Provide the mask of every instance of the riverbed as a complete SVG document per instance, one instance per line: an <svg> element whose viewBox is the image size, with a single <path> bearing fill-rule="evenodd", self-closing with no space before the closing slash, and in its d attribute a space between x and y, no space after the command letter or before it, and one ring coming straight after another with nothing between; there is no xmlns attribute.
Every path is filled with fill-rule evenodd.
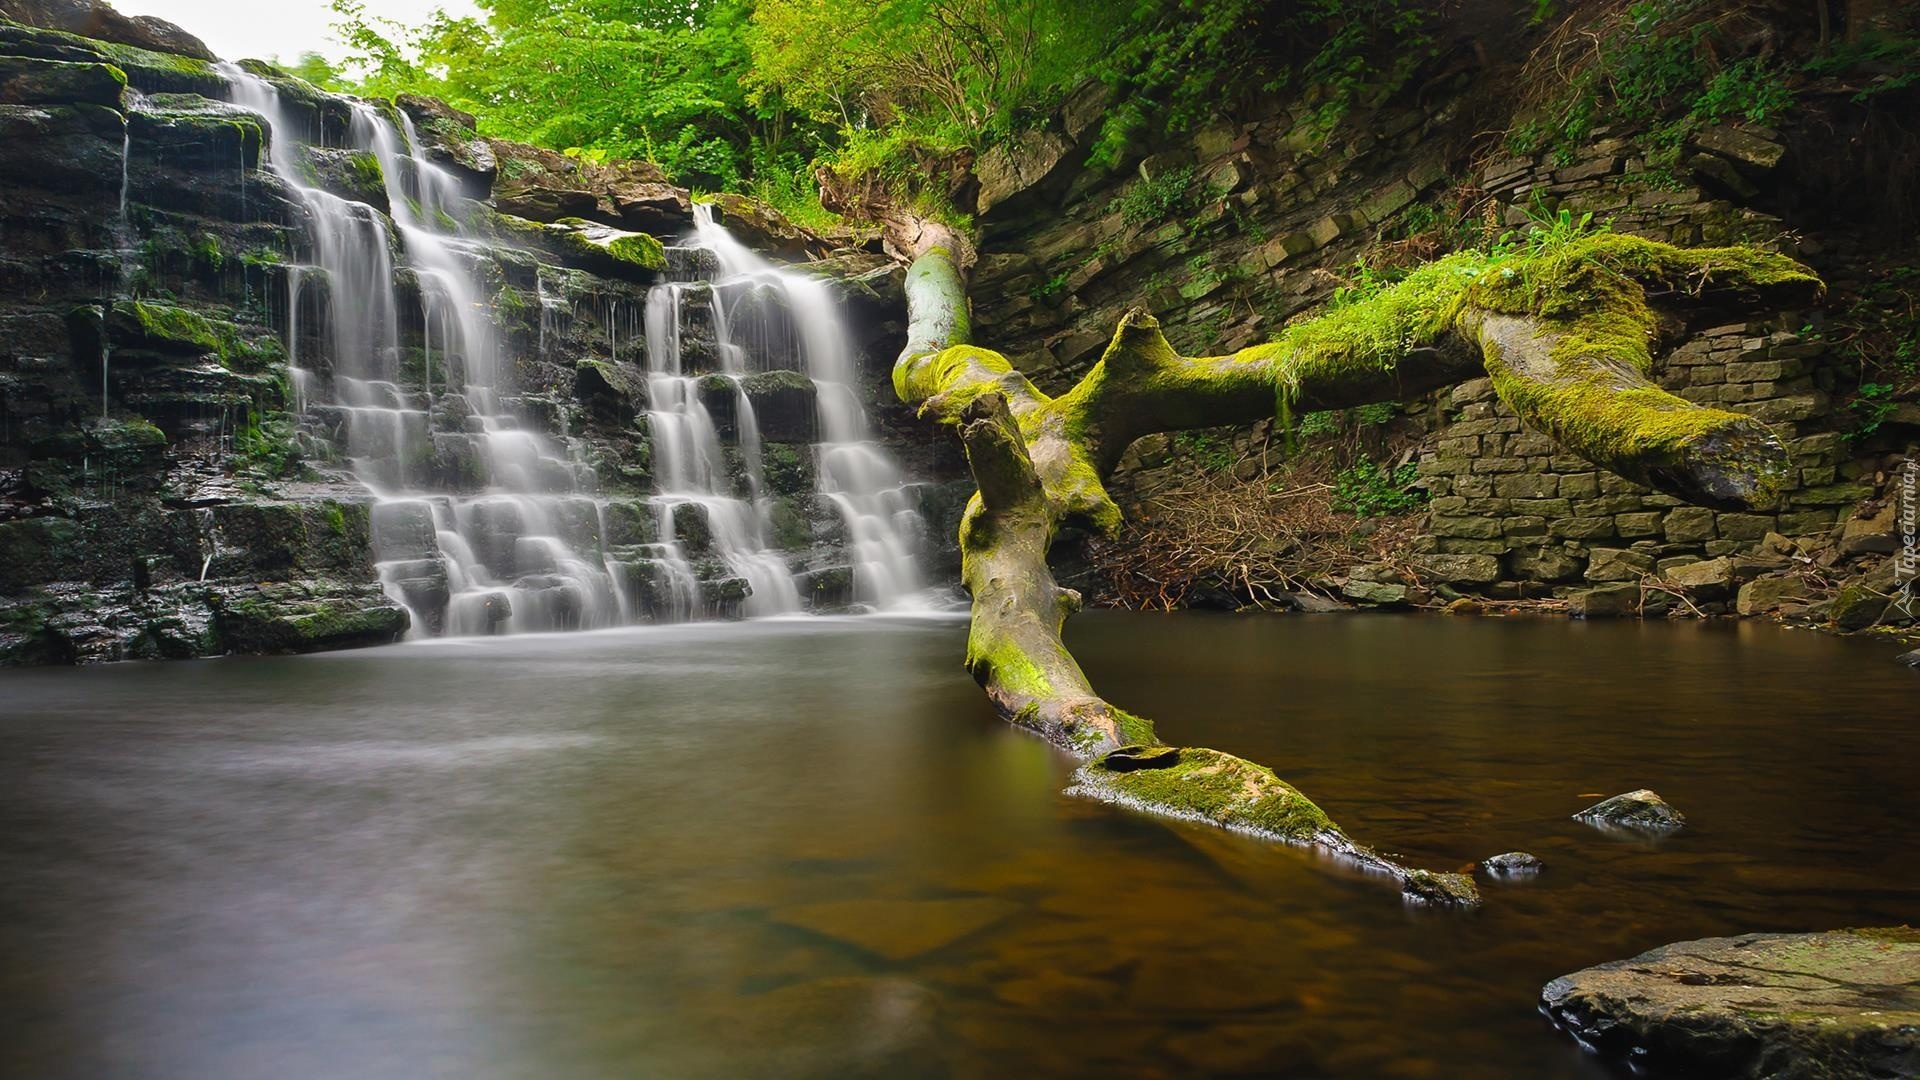
<svg viewBox="0 0 1920 1080"><path fill-rule="evenodd" d="M1275 767L1361 840L1435 870L1522 848L1547 861L1538 880L1484 884L1482 911L1409 909L1394 889L1293 849L1064 795L1074 763L997 720L959 663L966 627L957 617L793 619L420 643L334 654L0 672L0 1074L39 1077L591 1077L1186 1075L1574 1078L1610 1075L1536 1014L1538 988L1551 977L1676 940L1726 933L1901 923L1920 918L1918 675L1891 662L1892 647L1759 625L1398 617L1258 617L1087 613L1068 639L1110 700L1155 719L1166 741L1217 747ZM1661 840L1603 833L1567 817L1601 796L1651 786L1689 817L1686 830Z"/></svg>

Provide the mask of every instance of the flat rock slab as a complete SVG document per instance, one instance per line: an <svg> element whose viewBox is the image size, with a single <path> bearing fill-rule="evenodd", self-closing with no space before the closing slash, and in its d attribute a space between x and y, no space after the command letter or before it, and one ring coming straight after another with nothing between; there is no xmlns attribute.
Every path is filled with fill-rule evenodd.
<svg viewBox="0 0 1920 1080"><path fill-rule="evenodd" d="M1632 959L1592 967L1553 981L1542 992L1542 1007L1554 1021L1599 1055L1628 1061L1654 1075L1802 1080L1920 1077L1920 929L1896 928L1807 934L1756 934L1685 942L1654 949Z"/></svg>
<svg viewBox="0 0 1920 1080"><path fill-rule="evenodd" d="M814 932L898 963L945 946L1008 917L1019 908L1015 904L991 898L964 898L920 901L872 899L837 901L783 908L770 913L774 921Z"/></svg>

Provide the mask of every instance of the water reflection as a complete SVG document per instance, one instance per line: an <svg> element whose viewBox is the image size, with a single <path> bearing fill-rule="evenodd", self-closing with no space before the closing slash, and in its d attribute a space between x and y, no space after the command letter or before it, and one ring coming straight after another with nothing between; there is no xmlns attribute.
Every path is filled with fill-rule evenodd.
<svg viewBox="0 0 1920 1080"><path fill-rule="evenodd" d="M1682 937L1912 920L1920 907L1920 865L1906 825L1920 809L1905 726L1920 682L1873 646L1750 626L1591 625L1503 620L1089 616L1071 634L1097 685L1177 738L1272 762L1363 839L1438 868L1521 847L1548 861L1539 880L1486 886L1487 908L1472 916L1406 910L1383 885L1322 871L1304 854L1061 796L1071 763L994 720L958 662L965 627L955 620L824 620L662 628L392 648L326 656L4 673L0 717L11 751L0 767L0 1065L28 1076L672 1077L1034 1074L1575 1077L1599 1074L1532 1013L1546 978ZM1653 786L1689 815L1687 831L1656 842L1619 841L1566 819L1588 795Z"/></svg>

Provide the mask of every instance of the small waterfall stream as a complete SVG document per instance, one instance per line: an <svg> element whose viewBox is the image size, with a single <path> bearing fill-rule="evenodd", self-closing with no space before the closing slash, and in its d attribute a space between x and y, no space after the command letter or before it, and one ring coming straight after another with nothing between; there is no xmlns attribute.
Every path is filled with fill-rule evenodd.
<svg viewBox="0 0 1920 1080"><path fill-rule="evenodd" d="M373 538L381 584L413 614L413 636L590 629L650 618L684 620L720 613L779 615L803 611L798 555L774 543L776 506L765 490L760 430L745 379L756 371L794 370L810 377L816 402L818 495L833 505L845 531L854 602L873 607L912 605L921 586L915 560L923 531L899 472L871 443L855 389L853 352L831 295L821 283L773 266L738 243L699 206L693 243L710 256L675 261L719 268L708 281L688 271L650 290L642 333L617 309L605 318L614 360L643 339L655 478L653 537L616 550L609 544L609 501L596 495L594 470L547 436L524 425L510 408L512 357L481 271L490 259L488 245L464 224L471 208L457 176L426 158L411 119L353 100L345 132L346 148L378 159L391 214L307 184L296 115L270 81L225 64L235 103L264 116L271 131L266 164L304 205L305 266L288 275L288 351L295 401L309 418L336 431L352 473L374 493ZM683 331L696 298L711 308L712 355L683 349ZM419 289L419 348L403 348L404 301L395 272L409 273ZM320 300L325 356L302 356L300 311L307 300ZM574 313L539 281L540 344ZM733 381L729 441L703 399L716 377ZM712 596L714 573L699 573L691 548L717 557L734 584ZM479 483L460 486L447 482L448 461Z"/></svg>

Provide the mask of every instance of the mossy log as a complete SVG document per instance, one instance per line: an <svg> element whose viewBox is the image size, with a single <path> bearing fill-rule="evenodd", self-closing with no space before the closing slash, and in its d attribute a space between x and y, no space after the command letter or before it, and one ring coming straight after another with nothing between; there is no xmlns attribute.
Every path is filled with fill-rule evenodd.
<svg viewBox="0 0 1920 1080"><path fill-rule="evenodd" d="M1430 264L1374 295L1286 328L1272 341L1222 356L1186 357L1175 353L1152 316L1137 309L1124 317L1100 360L1073 388L1054 398L1041 392L999 353L970 343L964 239L938 223L919 221L892 241L908 257L909 342L892 370L895 390L924 417L958 432L979 489L962 521L963 582L973 598L966 664L1002 716L1085 759L1077 790L1097 797L1324 849L1396 876L1411 896L1466 905L1476 900L1470 879L1404 868L1353 842L1312 802L1263 767L1214 750L1164 748L1149 722L1101 699L1063 643L1060 630L1082 598L1054 581L1046 557L1058 529L1071 522L1111 534L1122 520L1103 483L1131 442L1144 435L1406 398L1483 374L1526 423L1590 462L1688 500L1722 508L1772 500L1789 462L1781 441L1764 423L1735 413L1693 405L1649 381L1654 345L1682 310L1804 304L1822 288L1812 271L1784 256L1748 248L1683 249L1631 236L1600 234L1501 258L1464 252Z"/></svg>

